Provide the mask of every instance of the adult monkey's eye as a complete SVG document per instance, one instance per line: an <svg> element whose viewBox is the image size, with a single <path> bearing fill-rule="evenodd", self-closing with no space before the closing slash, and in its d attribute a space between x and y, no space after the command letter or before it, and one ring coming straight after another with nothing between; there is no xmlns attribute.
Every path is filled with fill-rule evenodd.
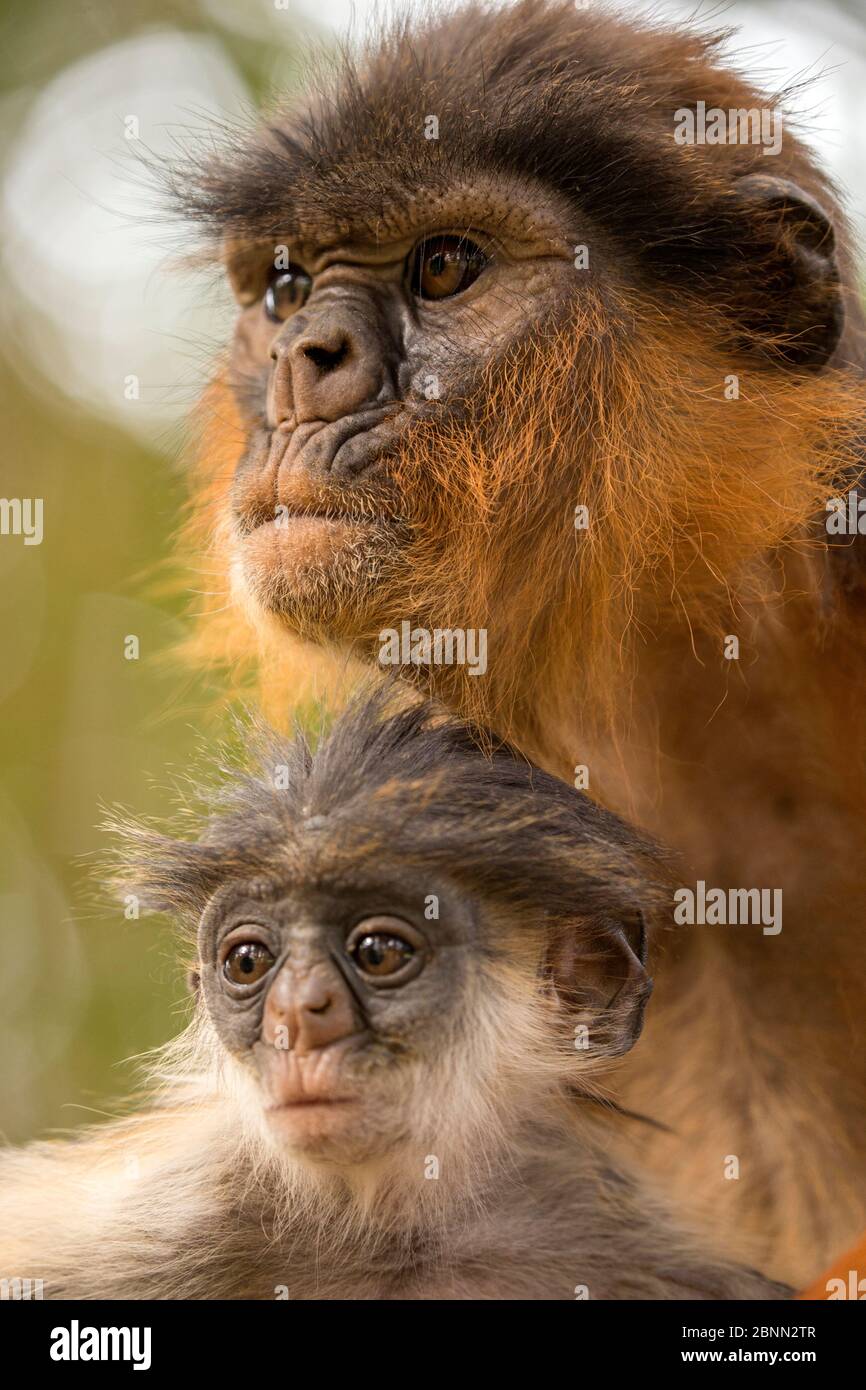
<svg viewBox="0 0 866 1390"><path fill-rule="evenodd" d="M410 282L413 294L424 300L440 300L455 295L471 285L487 264L487 258L477 245L461 237L444 235L430 238L418 244L411 257Z"/></svg>
<svg viewBox="0 0 866 1390"><path fill-rule="evenodd" d="M232 947L225 959L223 971L226 978L237 984L251 984L259 980L270 970L274 963L274 957L264 945L255 941L239 942Z"/></svg>
<svg viewBox="0 0 866 1390"><path fill-rule="evenodd" d="M264 297L264 306L267 317L275 322L283 322L303 306L310 292L312 285L312 278L305 272L297 268L273 272Z"/></svg>
<svg viewBox="0 0 866 1390"><path fill-rule="evenodd" d="M425 957L425 940L410 924L398 918L381 916L369 918L355 926L347 941L346 950L359 972L371 981L398 984L414 976L423 965Z"/></svg>

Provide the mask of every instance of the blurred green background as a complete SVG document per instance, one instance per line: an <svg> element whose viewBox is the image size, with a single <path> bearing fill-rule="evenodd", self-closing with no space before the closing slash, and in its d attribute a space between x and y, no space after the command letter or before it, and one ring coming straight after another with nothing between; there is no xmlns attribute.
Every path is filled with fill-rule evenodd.
<svg viewBox="0 0 866 1390"><path fill-rule="evenodd" d="M158 0L56 2L7 9L0 22L1 124L4 138L3 295L0 322L0 495L44 499L44 542L26 547L21 536L0 536L0 1090L0 1132L11 1141L87 1122L128 1089L136 1073L123 1061L169 1038L185 1018L186 990L169 926L151 920L125 921L122 909L94 893L92 866L81 858L104 849L101 807L117 803L157 817L173 811L172 779L201 761L201 743L223 734L227 711L217 692L172 661L191 603L179 584L172 594L172 545L183 503L184 416L207 377L208 362L231 316L227 297L214 274L187 272L177 259L191 244L184 230L161 221L137 153L169 155L179 133L203 127L210 116L235 118L272 89L292 86L298 53L317 35L304 13L267 5ZM138 637L139 659L126 659L125 638Z"/></svg>
<svg viewBox="0 0 866 1390"><path fill-rule="evenodd" d="M309 9L281 0L40 0L8 6L0 17L0 152L3 180L0 214L0 497L44 498L44 542L26 547L21 536L0 536L0 1134L13 1141L91 1120L132 1083L128 1059L169 1038L185 1017L186 991L169 928L146 920L130 923L113 904L88 905L93 874L81 858L104 847L100 806L118 803L160 817L173 809L172 778L199 760L200 744L225 732L227 710L217 692L170 660L189 620L190 595L171 591L172 544L183 502L184 417L206 379L212 355L224 339L232 310L218 276L205 267L193 272L177 264L191 238L163 220L136 155L164 155L216 118L241 118L266 95L299 82L311 43L329 42L354 9L362 27L372 6L341 0L309 0ZM742 22L745 43L780 40L779 48L751 52L754 71L790 77L828 68L809 114L820 149L852 192L852 211L861 224L866 201L866 34L862 1L815 7L781 2L726 5L720 23ZM124 656L127 636L138 637L139 659Z"/></svg>

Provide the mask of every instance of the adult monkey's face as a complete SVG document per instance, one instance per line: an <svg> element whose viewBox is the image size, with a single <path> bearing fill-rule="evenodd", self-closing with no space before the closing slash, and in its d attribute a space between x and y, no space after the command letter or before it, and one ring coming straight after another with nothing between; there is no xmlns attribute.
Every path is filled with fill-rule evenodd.
<svg viewBox="0 0 866 1390"><path fill-rule="evenodd" d="M460 424L477 405L473 382L527 331L526 306L545 319L574 287L573 253L569 253L568 208L542 189L512 180L485 189L483 180L435 198L423 196L373 229L362 225L349 234L300 235L280 245L237 246L229 250L229 269L241 305L232 354L232 376L249 428L248 446L237 471L232 497L236 558L244 583L261 605L306 631L333 630L355 636L369 612L374 627L382 615L376 597L396 577L414 533L414 499L403 490L395 464L412 438Z"/></svg>
<svg viewBox="0 0 866 1390"><path fill-rule="evenodd" d="M218 237L240 308L229 377L242 416L246 442L223 505L237 586L263 610L302 634L365 641L404 617L423 626L487 627L506 685L527 653L560 653L557 669L574 671L569 646L587 672L595 650L619 651L642 584L674 613L699 624L703 608L728 602L739 570L814 518L827 494L829 425L857 413L825 366L853 357L845 333L845 257L839 258L825 182L788 132L771 159L758 143L679 144L674 115L685 107L761 108L760 96L712 63L712 44L696 34L628 24L563 3L526 0L507 11L459 10L416 39L400 30L333 79L330 94L277 119L221 160L190 171L178 197ZM744 387L734 401L724 388L733 372ZM585 508L589 529L575 530L575 507Z"/></svg>

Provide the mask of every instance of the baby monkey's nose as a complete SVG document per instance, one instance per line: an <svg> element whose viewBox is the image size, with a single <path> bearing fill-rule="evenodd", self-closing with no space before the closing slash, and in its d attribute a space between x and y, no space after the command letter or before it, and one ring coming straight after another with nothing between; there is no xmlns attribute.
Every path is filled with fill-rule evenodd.
<svg viewBox="0 0 866 1390"><path fill-rule="evenodd" d="M285 965L271 987L266 1000L263 1032L265 1040L278 1045L288 1031L288 1048L298 1053L315 1051L354 1033L358 1027L354 1006L349 990L336 968L327 960L302 968Z"/></svg>

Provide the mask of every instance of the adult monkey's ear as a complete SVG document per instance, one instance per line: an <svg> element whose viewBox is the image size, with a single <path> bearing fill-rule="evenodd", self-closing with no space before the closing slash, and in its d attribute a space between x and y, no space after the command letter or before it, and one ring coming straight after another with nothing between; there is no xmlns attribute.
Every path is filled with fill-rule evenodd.
<svg viewBox="0 0 866 1390"><path fill-rule="evenodd" d="M620 1056L635 1045L642 1029L645 1008L654 984L646 972L647 936L644 915L639 908L628 908L614 916L605 915L568 923L559 921L552 927L546 955L546 970L556 996L574 1024L576 1048L585 1047L588 1059Z"/></svg>
<svg viewBox="0 0 866 1390"><path fill-rule="evenodd" d="M836 235L829 215L818 201L792 181L770 174L752 174L739 179L735 188L739 219L750 230L746 245L737 249L753 263L742 268L751 283L744 317L750 332L762 337L773 354L791 366L813 370L823 368L837 347L845 324L844 299L836 251Z"/></svg>

